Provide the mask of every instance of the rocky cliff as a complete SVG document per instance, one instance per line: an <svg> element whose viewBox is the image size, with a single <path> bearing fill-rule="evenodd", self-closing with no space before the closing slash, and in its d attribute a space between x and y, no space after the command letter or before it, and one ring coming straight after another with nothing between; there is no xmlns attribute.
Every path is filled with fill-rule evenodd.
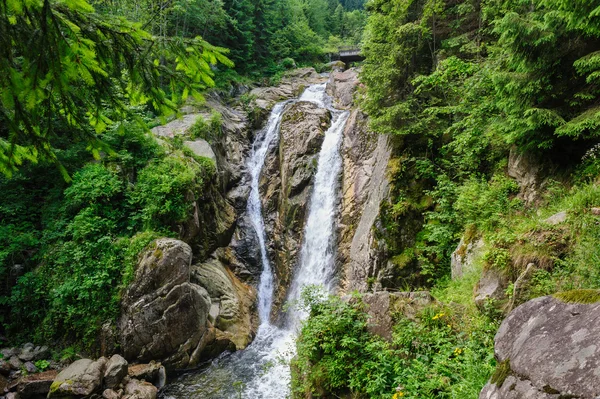
<svg viewBox="0 0 600 399"><path fill-rule="evenodd" d="M387 265L385 246L376 236L379 218L380 206L388 198L389 186L386 172L391 152L391 148L387 136L370 131L367 116L353 103L353 94L359 84L357 69L350 69L344 72L332 72L328 84L328 91L333 97L336 106L350 109L351 113L346 126L342 145L343 167L341 187L341 202L340 206L337 260L341 280L340 289L347 292L355 290L365 292L374 287L372 281L376 282Z"/></svg>
<svg viewBox="0 0 600 399"><path fill-rule="evenodd" d="M122 316L118 324L118 337L127 358L134 361L161 360L168 368L189 368L203 359L213 357L225 350L239 350L248 345L254 337L258 323L256 311L256 286L261 270L259 248L256 241L256 235L245 214L249 185L246 163L257 129L261 128L268 111L276 102L297 97L307 86L326 80L309 67L289 73L279 86L258 88L250 92L251 103L245 107L225 105L219 95L211 94L200 108L186 107L184 117L152 130L168 148L170 139L180 140L196 156L210 158L215 164L217 173L206 192L188 194L192 208L189 219L179 226L179 240L157 240L140 258L135 277L124 296ZM269 250L281 288L277 292L280 304L289 280L290 265L294 263L300 242L310 185L323 135L329 124L329 113L309 103L301 103L291 106L282 123L280 140L272 148L261 179L268 233L271 238ZM221 117L220 135L210 141L189 134L198 118L209 119L216 111Z"/></svg>

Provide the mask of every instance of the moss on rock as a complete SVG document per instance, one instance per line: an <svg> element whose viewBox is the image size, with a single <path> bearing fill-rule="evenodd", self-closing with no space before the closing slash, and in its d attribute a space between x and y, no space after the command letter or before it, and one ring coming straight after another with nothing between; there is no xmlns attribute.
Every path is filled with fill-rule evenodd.
<svg viewBox="0 0 600 399"><path fill-rule="evenodd" d="M591 304L595 303L600 302L600 290L588 289L582 289L578 290L574 290L556 293L553 297L563 302L568 303Z"/></svg>
<svg viewBox="0 0 600 399"><path fill-rule="evenodd" d="M501 387L508 376L511 374L510 359L506 359L498 364L490 380L491 383Z"/></svg>

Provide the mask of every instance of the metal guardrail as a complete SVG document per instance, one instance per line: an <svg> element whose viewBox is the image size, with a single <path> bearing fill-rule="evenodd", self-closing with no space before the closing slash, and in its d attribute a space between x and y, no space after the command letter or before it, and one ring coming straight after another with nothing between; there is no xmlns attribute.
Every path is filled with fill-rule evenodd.
<svg viewBox="0 0 600 399"><path fill-rule="evenodd" d="M341 46L343 47L338 47L338 51L335 53L329 53L330 62L331 61L343 59L346 63L347 62L357 61L365 58L361 55L361 48L354 46Z"/></svg>
<svg viewBox="0 0 600 399"><path fill-rule="evenodd" d="M360 55L360 49L356 49L352 50L348 50L340 51L339 53L341 57L357 56Z"/></svg>

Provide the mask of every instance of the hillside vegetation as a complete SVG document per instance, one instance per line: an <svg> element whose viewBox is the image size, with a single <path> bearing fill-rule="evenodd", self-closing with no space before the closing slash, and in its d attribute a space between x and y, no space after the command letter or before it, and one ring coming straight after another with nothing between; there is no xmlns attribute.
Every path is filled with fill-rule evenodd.
<svg viewBox="0 0 600 399"><path fill-rule="evenodd" d="M394 148L388 171L392 184L392 196L382 210L382 233L395 273L380 282L391 291L429 289L439 302L422 310L415 318L395 313L396 325L391 343L367 332L368 321L360 301L345 303L333 297L325 301L308 297L313 309L299 339L294 382L295 397L317 396L411 398L475 398L496 367L492 342L500 321L511 310L529 299L562 291L600 287L598 238L599 234L598 142L599 128L598 89L600 37L600 8L592 1L575 2L556 0L510 1L371 0L366 7L369 13L363 47L366 58L360 78L366 87L358 93L359 101L370 117L372 130L391 135ZM464 257L470 243L483 242L483 247L462 277L450 279L452 252ZM481 276L498 276L502 291L475 306L474 300ZM534 176L527 186L519 173Z"/></svg>

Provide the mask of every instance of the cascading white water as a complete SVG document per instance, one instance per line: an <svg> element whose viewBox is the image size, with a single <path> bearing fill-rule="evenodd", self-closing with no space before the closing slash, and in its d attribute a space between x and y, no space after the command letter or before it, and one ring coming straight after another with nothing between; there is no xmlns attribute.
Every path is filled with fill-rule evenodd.
<svg viewBox="0 0 600 399"><path fill-rule="evenodd" d="M266 239L259 192L259 178L270 145L277 139L282 118L287 102L276 104L269 118L267 126L257 138L248 165L251 177L251 187L247 210L259 241L263 269L259 286L259 314L261 323L253 343L246 349L215 361L211 367L199 374L191 374L184 376L166 389L162 397L166 399L182 399L187 398L219 399L239 397L251 399L281 399L287 397L289 390L290 372L288 364L295 352L294 341L302 314L292 310L288 317L286 328L279 328L269 322L273 291L273 277L266 249ZM300 255L300 263L288 295L288 300L297 300L304 285L321 284L329 291L334 271L334 226L339 175L342 163L339 149L349 112L336 110L331 107L331 100L325 93L325 83L308 87L298 101L309 101L332 112L332 124L326 133L319 155L313 190L309 204L309 212L305 228L304 240Z"/></svg>
<svg viewBox="0 0 600 399"><path fill-rule="evenodd" d="M266 127L263 131L264 135L258 137L258 140L254 143L251 155L249 159L248 166L251 178L250 190L247 206L247 212L253 227L257 235L260 248L261 260L263 268L258 289L258 294L259 302L258 307L261 324L269 324L269 319L271 311L273 288L273 275L268 256L265 242L266 238L259 189L259 180L269 147L273 141L277 138L284 110L288 102L283 102L275 105L268 120Z"/></svg>
<svg viewBox="0 0 600 399"><path fill-rule="evenodd" d="M331 99L327 96L326 91L326 83L314 85L308 87L302 94L297 101L303 101L315 103L317 105L322 108L330 108L331 104Z"/></svg>
<svg viewBox="0 0 600 399"><path fill-rule="evenodd" d="M336 204L339 176L342 164L342 159L339 149L344 129L349 115L348 111L342 112L334 111L332 124L325 136L319 156L313 191L310 201L310 208L305 227L305 236L300 255L300 265L293 280L288 298L293 301L298 299L303 288L309 285L322 285L328 293L332 289L331 282L334 274L335 238L334 224L336 213ZM287 323L295 327L302 315L293 309Z"/></svg>

